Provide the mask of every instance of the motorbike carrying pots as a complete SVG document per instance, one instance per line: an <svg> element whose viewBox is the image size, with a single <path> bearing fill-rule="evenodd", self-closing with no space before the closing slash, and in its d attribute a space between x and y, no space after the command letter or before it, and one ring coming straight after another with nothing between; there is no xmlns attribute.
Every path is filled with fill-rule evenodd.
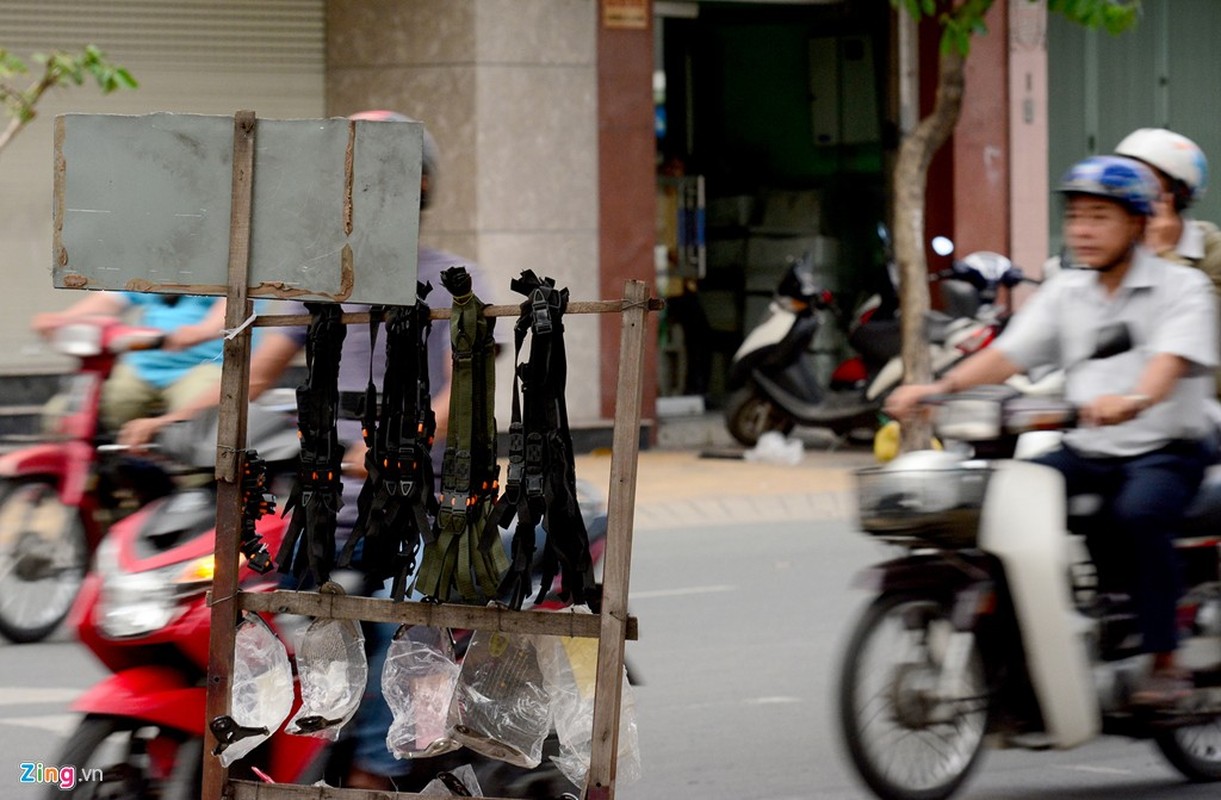
<svg viewBox="0 0 1221 800"><path fill-rule="evenodd" d="M1171 764L1191 781L1221 781L1221 540L1214 533L1177 540L1178 551L1188 565L1188 587L1179 604L1180 639L1179 663L1191 672L1195 690L1173 709L1134 705L1131 692L1149 667L1129 598L1099 591L1096 571L1081 540L1064 529L1067 509L1063 479L1054 468L1013 458L1023 434L1056 431L1075 424L1075 409L1065 401L1024 396L1011 387L981 387L938 400L934 428L942 439L971 446L905 454L888 464L858 473L860 523L866 534L901 548L898 557L868 569L862 580L875 596L856 625L842 659L839 722L853 766L872 792L887 800L946 798L958 790L979 760L985 744L1035 749L1072 748L1103 734L1151 740ZM1203 491L1188 514L1189 522L1218 514L1206 507L1218 493Z"/></svg>

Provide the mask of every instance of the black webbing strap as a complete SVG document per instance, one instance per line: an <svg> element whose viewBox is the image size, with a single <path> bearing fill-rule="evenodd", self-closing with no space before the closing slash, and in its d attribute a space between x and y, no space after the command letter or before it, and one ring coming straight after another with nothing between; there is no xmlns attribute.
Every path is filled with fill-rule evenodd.
<svg viewBox="0 0 1221 800"><path fill-rule="evenodd" d="M335 554L336 515L342 506L341 474L343 450L339 442L336 426L338 407L338 375L343 341L346 335L339 304L305 303L311 317L306 340L306 381L297 388L298 424L301 449L297 478L284 510L285 515L293 511L289 526L276 558L280 572L302 579L309 572L319 584L328 581Z"/></svg>
<svg viewBox="0 0 1221 800"><path fill-rule="evenodd" d="M451 379L448 427L435 541L426 543L415 588L428 597L446 601L454 589L465 600L487 600L495 597L501 576L509 566L495 527L485 525L498 491L498 467L496 463L496 427L494 415L495 374L493 329L495 320L484 315L484 304L474 293L470 275L461 266L444 270L441 283L453 296L450 325L453 366Z"/></svg>
<svg viewBox="0 0 1221 800"><path fill-rule="evenodd" d="M547 535L541 561L542 579L537 602L545 597L558 573L561 578L561 595L575 603L587 603L596 610L597 600L587 534L576 495L574 458L565 400L567 365L563 336L563 318L568 302L568 289L556 290L554 279L540 278L527 269L511 285L512 290L525 296L515 330L515 354L518 362L528 333L530 341L529 358L515 369L512 423L510 427L510 464L505 493L498 502L492 521L505 528L516 515L512 566L500 588L512 607L519 609L532 591L531 571L534 559L536 526L543 522Z"/></svg>
<svg viewBox="0 0 1221 800"><path fill-rule="evenodd" d="M386 362L379 413L370 412L377 397L371 378L369 390L374 396L367 398L364 437L367 448L365 463L368 474L358 502L358 517L339 564L349 564L358 541L363 541L360 565L366 575L378 582L393 577L392 597L401 600L405 596L407 579L414 571L421 538L432 538L432 526L429 515L436 513L437 505L430 452L437 424L431 406L427 343L431 328L428 306L423 302L433 287L429 283L418 284L416 305L390 309L386 319Z"/></svg>

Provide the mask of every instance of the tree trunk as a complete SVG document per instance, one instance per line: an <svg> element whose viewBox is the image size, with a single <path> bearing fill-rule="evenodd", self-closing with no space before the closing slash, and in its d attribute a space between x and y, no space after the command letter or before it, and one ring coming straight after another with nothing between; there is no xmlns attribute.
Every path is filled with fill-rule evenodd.
<svg viewBox="0 0 1221 800"><path fill-rule="evenodd" d="M926 315L930 307L927 261L925 255L925 197L928 169L933 156L951 134L960 116L965 83L964 58L954 47L941 54L938 85L934 108L901 143L894 176L895 208L895 254L900 274L902 356L905 383L927 383L933 378L929 350L924 329ZM926 421L913 419L903 425L900 452L928 448L930 441L930 427Z"/></svg>

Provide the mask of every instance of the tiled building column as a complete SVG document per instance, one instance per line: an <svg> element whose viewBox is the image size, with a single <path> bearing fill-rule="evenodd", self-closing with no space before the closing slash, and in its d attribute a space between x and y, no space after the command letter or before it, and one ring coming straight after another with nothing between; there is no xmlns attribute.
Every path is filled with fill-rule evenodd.
<svg viewBox="0 0 1221 800"><path fill-rule="evenodd" d="M574 300L599 297L599 163L598 0L327 0L327 110L339 116L370 107L397 110L425 121L440 145L441 167L434 207L424 215L422 239L479 263L493 289L490 302L515 303L523 299L509 291L509 280L527 268L569 287ZM617 358L618 338L601 342L599 319L570 317L567 329L570 369L567 395L571 419L578 422L604 416L601 353L608 345ZM509 382L502 368L497 410L507 418ZM509 342L511 321L501 320L498 340ZM652 236L652 208L642 215L646 231ZM645 50L645 67L651 71L651 50ZM646 175L649 201L652 197L651 172ZM642 86L646 103L651 83Z"/></svg>

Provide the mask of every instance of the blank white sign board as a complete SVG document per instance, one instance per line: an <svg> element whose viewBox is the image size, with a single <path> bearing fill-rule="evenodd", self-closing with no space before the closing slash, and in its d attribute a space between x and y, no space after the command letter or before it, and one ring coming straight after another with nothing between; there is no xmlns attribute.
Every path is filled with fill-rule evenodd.
<svg viewBox="0 0 1221 800"><path fill-rule="evenodd" d="M56 118L53 271L55 287L217 295L227 294L233 161L234 119L226 116L156 113L142 116L66 114ZM422 152L422 125L418 122L333 120L256 120L248 291L250 296L337 302L410 305L415 302Z"/></svg>

